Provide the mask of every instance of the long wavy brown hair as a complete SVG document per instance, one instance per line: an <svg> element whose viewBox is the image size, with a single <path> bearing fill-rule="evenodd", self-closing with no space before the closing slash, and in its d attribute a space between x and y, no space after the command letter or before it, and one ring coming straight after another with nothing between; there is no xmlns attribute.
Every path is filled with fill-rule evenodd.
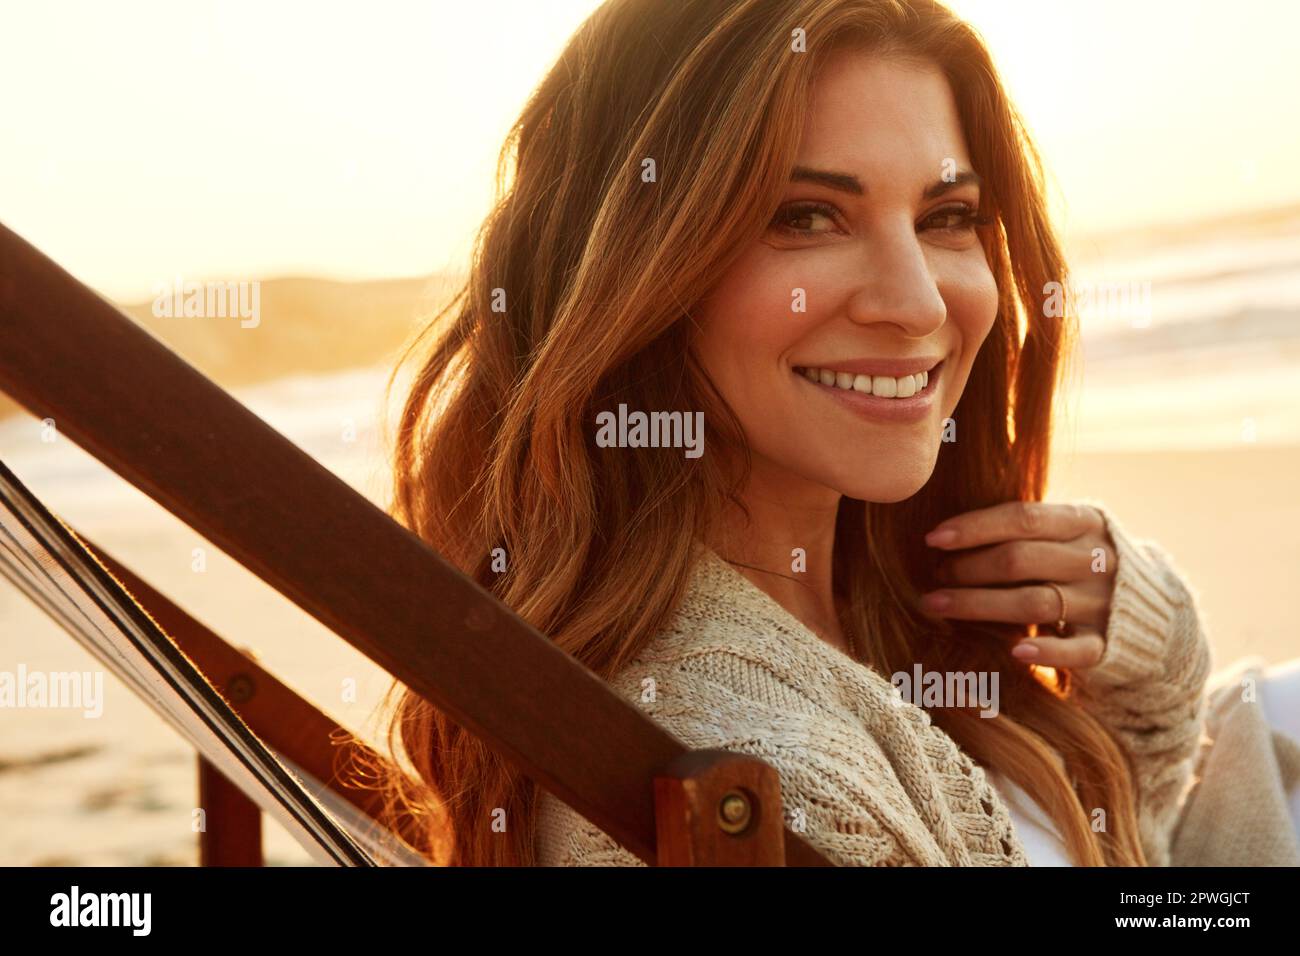
<svg viewBox="0 0 1300 956"><path fill-rule="evenodd" d="M843 499L834 544L834 581L844 625L865 663L885 675L909 670L1001 672L1000 714L991 720L963 708L935 708L930 715L975 761L1017 782L1048 812L1079 865L1142 865L1131 769L1118 742L1071 698L1069 673L1027 669L1007 654L1015 626L928 620L914 610L917 595L936 586L935 559L916 532L955 514L1005 501L1042 499L1046 477L1054 395L1074 341L1073 317L1046 316L1040 302L1048 282L1067 282L1066 267L1046 211L1041 161L976 32L939 3L921 0L609 0L581 26L528 102L500 154L497 203L477 237L471 272L458 294L409 347L398 370L418 362L395 436L395 517L595 673L609 679L670 620L692 577L692 540L708 536L725 500L738 501L749 459L741 429L691 354L692 311L737 255L768 228L793 169L816 65L841 46L932 61L949 79L982 191L983 244L999 290L999 311L956 410L961 441L943 444L931 479L913 498L889 505ZM424 848L443 862L459 865L533 865L535 785L469 733L409 690L402 691L389 727L389 745L411 770L385 780L393 807L422 813ZM640 409L704 409L711 454L695 460L667 450L611 455L595 447L595 415L621 402ZM508 571L493 571L490 556L499 547L508 555ZM641 180L646 157L657 163L657 183ZM1107 811L1104 831L1088 825L1095 807ZM511 823L504 833L490 826L498 807Z"/></svg>

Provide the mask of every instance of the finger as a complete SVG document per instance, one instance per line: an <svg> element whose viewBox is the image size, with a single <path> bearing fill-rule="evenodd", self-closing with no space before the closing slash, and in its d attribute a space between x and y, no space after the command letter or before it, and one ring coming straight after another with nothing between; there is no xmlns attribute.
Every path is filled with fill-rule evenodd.
<svg viewBox="0 0 1300 956"><path fill-rule="evenodd" d="M926 544L946 549L967 548L1016 539L1031 538L1063 541L1072 539L1091 531L1101 531L1104 527L1104 518L1099 510L1089 505L1024 501L1013 501L960 514L942 522L926 536Z"/></svg>
<svg viewBox="0 0 1300 956"><path fill-rule="evenodd" d="M1059 620L1061 601L1055 589L1043 584L1012 588L944 588L922 595L918 605L923 612L944 618L1030 624L1054 624ZM1103 615L1106 611L1104 596L1096 589L1061 583L1067 606L1066 622L1081 627L1104 627Z"/></svg>
<svg viewBox="0 0 1300 956"><path fill-rule="evenodd" d="M1094 549L1074 543L1036 540L1018 540L998 544L972 551L963 551L944 558L937 568L937 580L944 585L959 586L1052 580L1060 582L1088 580L1093 576ZM1115 567L1114 555L1104 548L1107 569Z"/></svg>
<svg viewBox="0 0 1300 956"><path fill-rule="evenodd" d="M1082 669L1092 667L1099 663L1105 653L1105 642L1102 635L1094 631L1086 631L1067 637L1041 637L1024 640L1011 649L1012 656L1027 663L1058 668Z"/></svg>

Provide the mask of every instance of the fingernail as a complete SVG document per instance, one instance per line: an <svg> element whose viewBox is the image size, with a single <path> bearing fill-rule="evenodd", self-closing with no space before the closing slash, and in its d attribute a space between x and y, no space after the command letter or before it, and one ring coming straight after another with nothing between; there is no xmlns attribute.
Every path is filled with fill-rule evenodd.
<svg viewBox="0 0 1300 956"><path fill-rule="evenodd" d="M1039 648L1031 641L1025 641L1015 646L1010 653L1019 660L1031 660L1037 658L1039 654Z"/></svg>
<svg viewBox="0 0 1300 956"><path fill-rule="evenodd" d="M931 592L924 595L921 600L922 607L928 610L932 610L939 611L948 608L952 603L952 599L948 594L941 592Z"/></svg>
<svg viewBox="0 0 1300 956"><path fill-rule="evenodd" d="M957 538L957 530L950 528L933 530L925 536L926 543L933 546L941 546L952 543Z"/></svg>

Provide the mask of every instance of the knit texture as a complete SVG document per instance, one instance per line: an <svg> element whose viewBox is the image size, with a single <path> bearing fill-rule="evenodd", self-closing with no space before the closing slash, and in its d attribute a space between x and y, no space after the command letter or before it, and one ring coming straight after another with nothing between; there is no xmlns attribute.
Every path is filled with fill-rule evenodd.
<svg viewBox="0 0 1300 956"><path fill-rule="evenodd" d="M1289 798L1300 784L1300 742L1269 725L1254 691L1266 683L1263 658L1247 658L1211 680L1205 736L1198 751L1193 785L1173 839L1170 861L1176 866L1300 866L1300 836L1292 822Z"/></svg>
<svg viewBox="0 0 1300 956"><path fill-rule="evenodd" d="M1141 842L1149 866L1171 866L1170 846L1193 774L1194 764L1205 727L1207 702L1205 692L1213 660L1195 597L1170 558L1156 542L1135 540L1099 501L1083 499L1104 513L1109 533L1116 546L1117 577L1106 634L1107 648L1098 666L1073 672L1079 704L1103 722L1132 757L1139 808L1138 821Z"/></svg>
<svg viewBox="0 0 1300 956"><path fill-rule="evenodd" d="M888 679L822 640L754 584L708 549L703 549L689 589L670 625L610 681L611 686L692 749L723 749L759 757L778 770L786 822L836 865L1028 866L1007 808L982 771L919 707L899 697ZM1093 500L1105 516L1119 556L1104 657L1094 669L1074 672L1079 681L1078 702L1109 727L1133 757L1142 842L1152 865L1168 864L1170 839L1204 725L1203 692L1210 665L1209 649L1190 593L1160 548L1131 539L1111 513ZM536 846L539 865L640 866L646 864L549 792L538 790Z"/></svg>

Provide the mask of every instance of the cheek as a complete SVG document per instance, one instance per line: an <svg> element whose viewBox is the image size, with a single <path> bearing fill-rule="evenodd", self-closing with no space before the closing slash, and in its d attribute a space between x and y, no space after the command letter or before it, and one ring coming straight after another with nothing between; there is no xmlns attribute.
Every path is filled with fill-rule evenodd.
<svg viewBox="0 0 1300 956"><path fill-rule="evenodd" d="M793 288L799 284L782 269L765 265L761 255L747 257L732 267L706 299L700 311L696 337L696 349L705 367L728 399L742 401L751 394L760 394L765 387L762 380L780 369L781 359L806 330L807 314L793 311Z"/></svg>
<svg viewBox="0 0 1300 956"><path fill-rule="evenodd" d="M974 355L990 331L996 319L998 307L998 289L992 273L981 254L964 261L945 277L942 294L948 309L949 318L960 330L963 341L963 351L968 362L973 361Z"/></svg>
<svg viewBox="0 0 1300 956"><path fill-rule="evenodd" d="M943 414L947 417L953 414L969 380L970 374L980 349L996 322L998 307L998 289L992 273L981 254L963 262L945 275L941 290L948 312L948 320L955 327L960 345L959 359L956 363L950 389L945 395Z"/></svg>

